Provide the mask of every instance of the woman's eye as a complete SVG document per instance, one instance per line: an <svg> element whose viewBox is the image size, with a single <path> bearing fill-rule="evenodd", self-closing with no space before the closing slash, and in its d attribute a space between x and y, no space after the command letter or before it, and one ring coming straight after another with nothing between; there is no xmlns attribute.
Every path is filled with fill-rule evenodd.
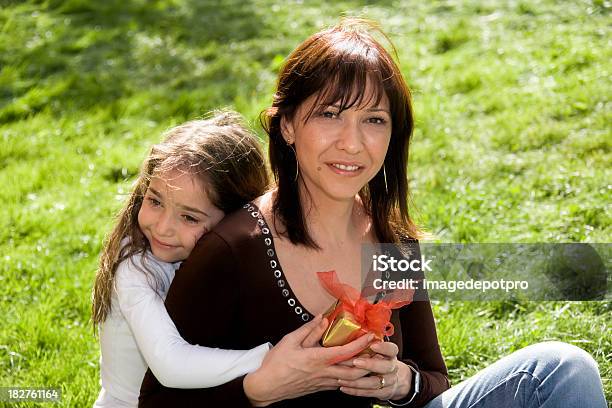
<svg viewBox="0 0 612 408"><path fill-rule="evenodd" d="M380 125L387 123L387 121L385 118L379 117L373 117L368 120L368 121L373 124L382 124Z"/></svg>
<svg viewBox="0 0 612 408"><path fill-rule="evenodd" d="M321 116L327 118L332 119L337 117L338 115L336 112L327 110L321 113Z"/></svg>
<svg viewBox="0 0 612 408"><path fill-rule="evenodd" d="M191 224L195 224L199 223L199 220L189 215L182 215L183 218L186 222Z"/></svg>

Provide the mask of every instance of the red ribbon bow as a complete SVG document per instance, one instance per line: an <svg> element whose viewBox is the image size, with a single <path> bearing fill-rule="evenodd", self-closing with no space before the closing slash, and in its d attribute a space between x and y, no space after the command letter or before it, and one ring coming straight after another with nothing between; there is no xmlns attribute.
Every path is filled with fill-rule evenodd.
<svg viewBox="0 0 612 408"><path fill-rule="evenodd" d="M337 315L343 311L351 313L361 328L355 335L351 336L351 340L369 332L375 333L376 337L381 339L385 336L391 336L394 332L394 326L390 321L392 310L399 308L412 302L414 290L402 290L393 292L392 300L388 301L380 301L375 304L369 302L354 288L349 285L340 282L335 271L329 271L325 272L317 272L319 280L327 291L340 301L331 314L327 318L331 325Z"/></svg>

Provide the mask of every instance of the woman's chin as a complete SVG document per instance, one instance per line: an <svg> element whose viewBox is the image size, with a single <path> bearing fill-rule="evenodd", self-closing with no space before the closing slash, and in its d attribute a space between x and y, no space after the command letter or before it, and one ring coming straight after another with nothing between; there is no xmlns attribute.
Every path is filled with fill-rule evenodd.
<svg viewBox="0 0 612 408"><path fill-rule="evenodd" d="M325 194L333 200L340 202L353 203L360 190L354 189L346 189L344 190L339 190L329 191Z"/></svg>
<svg viewBox="0 0 612 408"><path fill-rule="evenodd" d="M310 192L310 196L316 201L318 196L323 196L334 201L343 201L350 202L355 199L355 197L363 188L368 183L364 183L364 180L346 179L344 180L332 181L316 186L307 186L306 190Z"/></svg>

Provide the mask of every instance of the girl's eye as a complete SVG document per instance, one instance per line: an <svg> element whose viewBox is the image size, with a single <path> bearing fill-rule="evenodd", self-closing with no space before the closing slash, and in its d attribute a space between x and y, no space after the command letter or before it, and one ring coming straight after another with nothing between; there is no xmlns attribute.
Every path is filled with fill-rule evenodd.
<svg viewBox="0 0 612 408"><path fill-rule="evenodd" d="M153 207L157 207L161 206L161 202L155 198L153 197L148 197L148 199L150 203Z"/></svg>
<svg viewBox="0 0 612 408"><path fill-rule="evenodd" d="M199 220L189 215L184 215L182 216L185 221L190 224L195 224L199 223Z"/></svg>

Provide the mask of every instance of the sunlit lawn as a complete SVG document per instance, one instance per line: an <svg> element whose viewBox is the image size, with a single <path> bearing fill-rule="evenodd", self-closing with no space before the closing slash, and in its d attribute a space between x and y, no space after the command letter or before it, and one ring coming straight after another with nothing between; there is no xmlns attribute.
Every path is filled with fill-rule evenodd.
<svg viewBox="0 0 612 408"><path fill-rule="evenodd" d="M378 19L395 43L403 72L413 90L417 121L409 170L417 220L443 242L610 242L611 153L610 2L492 2L242 1L202 2L181 0L137 1L32 1L0 1L0 287L0 386L62 386L64 407L91 406L98 392L98 346L89 320L90 292L100 246L150 144L169 126L198 116L215 107L230 106L245 114L257 129L257 114L270 103L276 71L290 50L312 32L335 21L342 13ZM504 355L534 342L550 339L567 341L590 351L599 363L608 399L612 399L611 302L507 303L434 303L440 342L454 383Z"/></svg>

